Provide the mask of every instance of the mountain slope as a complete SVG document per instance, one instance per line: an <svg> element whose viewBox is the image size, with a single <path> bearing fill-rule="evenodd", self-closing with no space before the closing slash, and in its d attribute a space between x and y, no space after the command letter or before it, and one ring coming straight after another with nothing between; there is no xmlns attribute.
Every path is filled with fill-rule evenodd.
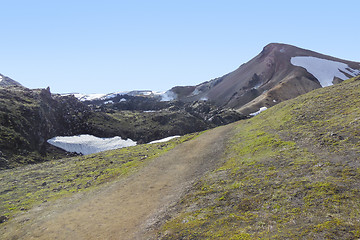
<svg viewBox="0 0 360 240"><path fill-rule="evenodd" d="M341 84L316 90L268 109L254 118L240 122L235 135L229 143L226 155L227 162L223 166L212 172L195 184L194 188L173 209L172 218L161 227L162 234L156 239L358 239L360 235L360 225L358 220L360 216L360 188L358 183L360 179L360 162L358 156L360 149L360 97L360 76Z"/></svg>
<svg viewBox="0 0 360 240"><path fill-rule="evenodd" d="M1 74L0 75L0 87L11 86L23 86L20 83L12 79Z"/></svg>
<svg viewBox="0 0 360 240"><path fill-rule="evenodd" d="M273 43L266 46L260 54L234 71L220 78L194 86L182 87L176 87L170 90L177 95L177 98L186 101L192 101L202 99L206 99L214 102L218 105L237 109L244 114L255 112L261 107L270 107L282 101L287 100L321 87L331 85L342 81L360 74L360 63L353 62L339 59L289 45ZM309 65L318 67L309 71ZM320 74L325 72L329 74Z"/></svg>

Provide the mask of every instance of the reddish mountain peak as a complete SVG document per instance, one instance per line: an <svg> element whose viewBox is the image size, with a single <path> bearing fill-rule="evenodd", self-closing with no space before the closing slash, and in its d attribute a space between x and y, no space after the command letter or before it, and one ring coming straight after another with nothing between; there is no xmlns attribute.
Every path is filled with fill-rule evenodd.
<svg viewBox="0 0 360 240"><path fill-rule="evenodd" d="M360 69L359 63L352 62L336 58L286 44L280 43L270 43L264 47L262 51L255 57L232 72L217 79L194 86L194 90L189 93L185 91L180 91L183 87L175 88L183 94L178 94L178 99L188 101L207 99L214 102L218 105L237 109L245 114L255 112L261 107L269 107L280 102L321 87L320 81L303 67L292 64L291 59L299 56L304 57L315 58L326 61L334 61L346 64L356 72ZM338 79L334 76L333 83L340 82L345 79ZM320 71L326 71L329 69L320 69ZM187 86L186 90L191 89Z"/></svg>

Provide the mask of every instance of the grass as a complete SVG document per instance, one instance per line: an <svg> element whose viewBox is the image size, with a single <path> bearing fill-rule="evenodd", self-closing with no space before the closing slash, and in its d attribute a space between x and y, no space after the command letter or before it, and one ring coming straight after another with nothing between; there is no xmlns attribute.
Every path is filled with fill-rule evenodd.
<svg viewBox="0 0 360 240"><path fill-rule="evenodd" d="M356 239L360 237L360 162L358 155L360 150L359 140L360 134L360 76L335 86L320 89L278 105L249 120L241 121L228 145L225 164L196 183L193 189L179 203L179 213L163 225L159 231L159 238L164 239Z"/></svg>
<svg viewBox="0 0 360 240"><path fill-rule="evenodd" d="M132 173L148 162L152 159L163 154L183 142L192 139L199 134L190 134L167 142L147 145L146 144L89 155L58 160L6 170L0 171L0 179L1 183L0 188L0 215L10 219L20 212L25 211L41 203L54 200L77 192L90 190L100 186L105 183L115 180Z"/></svg>

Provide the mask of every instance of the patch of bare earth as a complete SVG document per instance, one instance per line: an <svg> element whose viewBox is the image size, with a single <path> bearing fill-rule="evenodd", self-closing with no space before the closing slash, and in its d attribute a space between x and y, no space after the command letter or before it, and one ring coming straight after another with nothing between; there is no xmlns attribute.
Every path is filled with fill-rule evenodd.
<svg viewBox="0 0 360 240"><path fill-rule="evenodd" d="M157 237L154 229L163 222L170 211L193 184L197 180L207 172L214 169L221 162L226 142L235 124L231 124L205 132L197 138L182 144L165 154L155 159L136 173L127 178L92 192L82 194L58 201L53 204L36 209L16 218L2 230L4 239L90 239L153 239Z"/></svg>

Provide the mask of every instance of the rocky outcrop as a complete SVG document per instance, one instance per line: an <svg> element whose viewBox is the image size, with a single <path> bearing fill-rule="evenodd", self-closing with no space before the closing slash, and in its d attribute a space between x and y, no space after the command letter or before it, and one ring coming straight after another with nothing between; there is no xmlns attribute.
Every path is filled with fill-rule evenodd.
<svg viewBox="0 0 360 240"><path fill-rule="evenodd" d="M0 160L0 167L5 167L25 163L39 162L54 156L48 152L50 148L46 141L48 139L58 135L73 135L89 132L90 128L86 122L86 120L91 113L90 109L73 97L52 96L50 89L39 89L31 90L26 88L15 86L0 88L0 150L2 153Z"/></svg>

